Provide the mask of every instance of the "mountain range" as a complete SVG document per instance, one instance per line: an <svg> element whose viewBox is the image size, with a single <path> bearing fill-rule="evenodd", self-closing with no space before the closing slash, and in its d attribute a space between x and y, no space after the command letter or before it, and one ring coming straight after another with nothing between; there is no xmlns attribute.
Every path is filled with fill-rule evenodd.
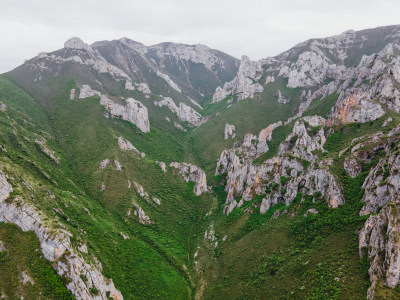
<svg viewBox="0 0 400 300"><path fill-rule="evenodd" d="M400 189L400 24L358 31L350 30L336 36L307 40L276 56L254 61L244 55L240 60L207 46L164 43L150 46L125 38L88 44L75 36L64 43L64 48L48 53L40 53L0 78L0 297L11 299L250 299L394 299L400 298Z"/></svg>

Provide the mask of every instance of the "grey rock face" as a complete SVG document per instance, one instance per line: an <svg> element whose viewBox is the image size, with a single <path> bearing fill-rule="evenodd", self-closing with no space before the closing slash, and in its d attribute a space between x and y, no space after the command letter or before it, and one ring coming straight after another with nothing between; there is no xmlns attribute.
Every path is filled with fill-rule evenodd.
<svg viewBox="0 0 400 300"><path fill-rule="evenodd" d="M384 115L385 112L382 108L380 104L374 102L370 99L369 95L361 91L355 89L347 92L345 92L349 94L346 96L342 94L333 109L330 115L327 125L330 126L336 124L345 124L353 122L357 122L362 123L372 121Z"/></svg>
<svg viewBox="0 0 400 300"><path fill-rule="evenodd" d="M101 97L101 93L95 90L94 89L93 91L89 85L83 85L80 90L79 97L79 99L82 99L95 96L96 95L100 97ZM71 93L72 95L72 91L71 89ZM70 94L70 98L71 100L71 96Z"/></svg>
<svg viewBox="0 0 400 300"><path fill-rule="evenodd" d="M7 108L7 107L4 103L0 101L0 110L1 112L5 112Z"/></svg>
<svg viewBox="0 0 400 300"><path fill-rule="evenodd" d="M230 82L225 84L223 88L219 87L216 90L213 97L213 104L220 101L230 94L233 95L237 95L239 101L246 98L253 98L256 93L260 93L264 90L262 86L256 81L262 77L262 63L258 61L252 61L246 56L242 56L240 66L235 78Z"/></svg>
<svg viewBox="0 0 400 300"><path fill-rule="evenodd" d="M375 212L382 206L389 202L398 203L400 198L400 157L394 154L381 160L371 171L365 180L363 186L365 192L362 201L366 203L360 212L360 215L364 215Z"/></svg>
<svg viewBox="0 0 400 300"><path fill-rule="evenodd" d="M159 71L157 71L156 75L162 78L174 89L180 93L182 92L181 90L176 83L172 81L168 75L163 73Z"/></svg>
<svg viewBox="0 0 400 300"><path fill-rule="evenodd" d="M358 176L361 172L361 166L355 158L346 157L344 163L344 169L346 170L350 177L354 178L354 177Z"/></svg>
<svg viewBox="0 0 400 300"><path fill-rule="evenodd" d="M326 140L323 126L325 125L325 119L321 117L317 116L311 117L305 117L297 121L294 125L292 133L281 144L279 148L279 153L283 154L289 151L294 156L311 161L315 160L318 157L314 154L312 152L316 150L324 151L323 146Z"/></svg>
<svg viewBox="0 0 400 300"><path fill-rule="evenodd" d="M346 69L344 66L337 66L334 64L330 64L327 59L318 54L314 52L309 51L301 54L298 59L296 63L292 65L288 71L280 70L283 74L287 72L288 82L288 87L292 88L299 87L305 87L314 86L322 83L327 76L334 75L336 79L342 79L342 75Z"/></svg>
<svg viewBox="0 0 400 300"><path fill-rule="evenodd" d="M400 248L398 240L400 235L400 225L398 216L400 212L399 205L390 203L385 206L377 215L371 215L366 222L363 228L359 234L359 247L361 256L365 250L370 261L369 275L372 286L368 289L367 296L368 299L373 299L376 285L380 280L386 285L393 288L399 284L400 280Z"/></svg>
<svg viewBox="0 0 400 300"><path fill-rule="evenodd" d="M179 119L184 122L186 121L188 122L190 126L199 126L203 124L207 121L207 119L202 117L198 112L191 107L187 105L184 103L180 102L178 106L175 103L170 97L164 97L163 100L156 102L155 100L154 104L159 107L163 107L164 106L168 107L169 110L175 114L176 114Z"/></svg>
<svg viewBox="0 0 400 300"><path fill-rule="evenodd" d="M203 193L203 192L207 192L207 184L205 172L203 170L192 164L184 163L172 162L169 167L173 167L177 169L186 182L190 181L195 182L194 191L193 191L195 195L199 195Z"/></svg>
<svg viewBox="0 0 400 300"><path fill-rule="evenodd" d="M72 37L64 43L64 48L78 49L87 50L87 51L91 50L90 46L82 41L79 37Z"/></svg>
<svg viewBox="0 0 400 300"><path fill-rule="evenodd" d="M226 123L224 133L224 139L226 140L231 136L233 138L235 138L235 126L233 125L229 125L231 124Z"/></svg>
<svg viewBox="0 0 400 300"><path fill-rule="evenodd" d="M132 98L127 98L125 106L118 104L113 101L109 99L104 95L101 96L100 104L104 106L109 113L113 116L121 117L121 118L130 122L137 126L142 132L150 132L150 125L147 108L139 101Z"/></svg>
<svg viewBox="0 0 400 300"><path fill-rule="evenodd" d="M102 266L96 259L92 260L96 263L88 264L80 252L72 247L70 240L71 233L63 229L57 229L51 228L42 220L47 218L42 211L39 215L34 207L26 203L20 199L15 199L11 202L5 202L12 190L11 186L7 181L6 176L0 172L0 221L13 223L20 227L23 231L34 231L40 242L42 252L45 258L53 263L53 266L60 276L64 275L72 279L66 286L77 299L94 299L98 300L103 299L107 292L115 299L123 299L122 295L115 287L111 279L107 279L101 274ZM90 282L84 282L80 276L83 274L91 278ZM94 295L89 291L93 287L99 291L99 295ZM61 256L64 259L60 260Z"/></svg>
<svg viewBox="0 0 400 300"><path fill-rule="evenodd" d="M266 190L270 190L260 204L260 213L264 213L272 206L279 202L289 205L300 191L304 195L312 195L317 192L327 203L331 207L335 208L344 203L344 198L339 185L327 166L329 162L320 161L318 167L312 163L310 168L305 171L300 161L302 159L312 162L318 157L311 152L315 150L326 151L322 148L325 142L324 126L326 121L322 117L316 116L302 118L295 123L292 134L280 145L279 155L264 162L261 166L253 165L252 161L259 156L259 150L265 141L271 139L273 129L282 125L283 122L272 124L260 132L258 139L250 134L246 135L243 144L222 152L217 164L216 175L226 173L227 183L225 189L228 194L223 212L228 214L236 207L240 206L246 201L252 200L257 195L265 194ZM288 178L282 186L281 176ZM238 203L236 199L241 195L242 199ZM285 155L289 151L291 158ZM271 184L275 186L271 191Z"/></svg>

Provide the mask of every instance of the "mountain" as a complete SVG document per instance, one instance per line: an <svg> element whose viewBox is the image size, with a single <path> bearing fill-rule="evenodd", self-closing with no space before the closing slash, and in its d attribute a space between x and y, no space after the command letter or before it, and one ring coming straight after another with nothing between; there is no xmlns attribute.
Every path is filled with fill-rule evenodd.
<svg viewBox="0 0 400 300"><path fill-rule="evenodd" d="M125 38L88 45L77 37L67 40L63 48L49 53L41 53L0 78L0 294L7 298L96 299L257 299L298 298L323 299L398 298L400 294L399 198L400 76L400 25L357 31L347 31L334 37L308 40L276 56L254 61L244 55L240 60L206 46L165 43L149 46Z"/></svg>

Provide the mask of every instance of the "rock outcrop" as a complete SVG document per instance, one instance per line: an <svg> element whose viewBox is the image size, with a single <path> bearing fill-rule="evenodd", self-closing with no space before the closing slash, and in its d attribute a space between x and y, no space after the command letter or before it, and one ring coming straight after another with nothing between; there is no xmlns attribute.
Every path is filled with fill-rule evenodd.
<svg viewBox="0 0 400 300"><path fill-rule="evenodd" d="M235 126L233 125L229 125L231 124L226 123L224 133L224 139L226 140L231 136L233 138L235 138L236 134L235 133Z"/></svg>
<svg viewBox="0 0 400 300"><path fill-rule="evenodd" d="M9 201L5 201L13 190L5 175L0 172L0 221L5 222L13 223L20 227L23 231L34 231L39 240L42 252L45 258L51 261L59 276L65 276L72 279L65 285L77 299L94 299L99 300L104 298L108 292L113 299L123 299L122 295L115 287L112 280L104 277L101 272L102 267L99 261L93 257L91 265L84 258L85 253L74 248L71 244L70 237L73 235L65 229L58 229L50 228L47 222L42 221L47 218L42 211L40 213L31 205L18 198ZM91 288L95 288L100 292L96 295L90 292ZM91 279L87 282L82 279L81 274Z"/></svg>
<svg viewBox="0 0 400 300"><path fill-rule="evenodd" d="M120 117L125 120L130 122L135 125L143 132L150 132L150 125L147 108L139 101L129 97L126 101L126 105L121 105L116 103L108 98L104 95L101 96L100 104L104 106L109 113L113 116Z"/></svg>
<svg viewBox="0 0 400 300"><path fill-rule="evenodd" d="M288 87L292 88L301 87L306 87L315 86L322 83L326 78L341 79L343 78L343 74L346 69L344 66L338 66L334 64L330 64L328 60L322 56L314 52L308 51L299 55L298 59L287 71L282 69L281 70L281 75L287 72L288 82Z"/></svg>
<svg viewBox="0 0 400 300"><path fill-rule="evenodd" d="M158 162L157 160L157 163L160 167L161 169L164 173L167 172L166 165L164 162Z"/></svg>
<svg viewBox="0 0 400 300"><path fill-rule="evenodd" d="M371 215L366 222L363 228L359 234L359 242L360 256L366 252L370 263L369 273L371 285L367 293L367 299L374 299L374 294L378 281L382 281L386 285L393 288L399 284L400 280L400 247L399 243L400 235L400 226L399 217L400 209L399 204L389 203L376 215Z"/></svg>
<svg viewBox="0 0 400 300"><path fill-rule="evenodd" d="M163 100L159 101L155 101L154 104L159 107L161 107L165 106L178 117L181 121L190 123L189 124L189 126L195 126L195 127L199 126L203 124L207 121L207 118L203 118L198 112L191 107L181 102L177 106L175 103L170 97L164 97Z"/></svg>
<svg viewBox="0 0 400 300"><path fill-rule="evenodd" d="M292 155L309 161L313 161L318 157L312 152L316 150L325 151L323 147L326 141L324 126L326 121L324 118L317 116L312 117L305 117L295 122L292 133L281 144L279 148L279 153L283 154L289 151Z"/></svg>
<svg viewBox="0 0 400 300"><path fill-rule="evenodd" d="M71 89L70 94L70 100L74 100L76 97L76 90L75 89Z"/></svg>
<svg viewBox="0 0 400 300"><path fill-rule="evenodd" d="M173 167L177 169L179 173L184 179L186 182L190 181L195 182L194 190L193 191L195 195L199 195L203 193L203 192L207 192L207 182L205 173L203 170L192 164L184 163L172 162L169 167Z"/></svg>
<svg viewBox="0 0 400 300"><path fill-rule="evenodd" d="M261 77L263 72L262 69L262 63L258 61L252 61L246 56L242 56L239 69L234 79L230 82L225 84L223 88L219 87L218 86L214 94L212 103L218 102L222 100L229 95L234 95L238 97L238 101L247 98L253 98L256 93L260 93L264 90L262 86L257 82Z"/></svg>
<svg viewBox="0 0 400 300"><path fill-rule="evenodd" d="M352 93L346 96L341 96L336 104L333 109L327 124L329 126L336 124L341 125L354 122L362 123L372 121L384 115L385 111L384 111L379 103L374 102L370 100L368 95L364 93L357 90L352 90Z"/></svg>
<svg viewBox="0 0 400 300"><path fill-rule="evenodd" d="M39 146L42 152L44 153L55 162L58 164L60 163L60 159L57 156L55 152L47 148L44 141L40 139L35 139L35 143Z"/></svg>
<svg viewBox="0 0 400 300"><path fill-rule="evenodd" d="M118 145L121 150L128 151L133 151L139 154L140 152L127 140L121 137L119 137L118 140Z"/></svg>
<svg viewBox="0 0 400 300"><path fill-rule="evenodd" d="M0 101L0 110L1 112L5 112L7 108L6 104L4 104L4 103Z"/></svg>
<svg viewBox="0 0 400 300"><path fill-rule="evenodd" d="M272 124L260 132L258 140L251 134L246 135L243 144L232 149L223 151L217 164L216 175L225 173L227 182L224 190L228 193L225 205L224 212L228 214L236 207L242 206L245 201L250 201L258 195L266 194L259 205L260 213L265 213L270 207L280 202L289 205L300 192L303 200L306 195L316 195L325 200L328 206L335 208L344 203L344 198L339 184L329 170L328 166L330 161L314 163L318 156L312 152L316 150L324 152L323 146L326 140L324 131L325 119L319 116L303 117L295 123L291 134L280 144L279 155L267 160L261 165L253 165L253 160L259 156L259 150L266 141L271 139L272 130L283 123ZM311 166L306 170L301 160L307 161ZM241 197L240 202L235 200Z"/></svg>
<svg viewBox="0 0 400 300"><path fill-rule="evenodd" d="M157 76L158 76L165 80L168 84L170 86L174 89L180 93L182 92L181 90L176 83L172 81L168 75L163 73L159 71L156 72Z"/></svg>
<svg viewBox="0 0 400 300"><path fill-rule="evenodd" d="M79 99L84 99L86 98L96 96L94 95L101 97L101 93L95 90L92 90L90 86L88 85L82 85L79 95ZM72 91L71 89L71 93L70 98L71 100Z"/></svg>
<svg viewBox="0 0 400 300"><path fill-rule="evenodd" d="M89 45L85 43L78 37L73 37L69 39L64 43L64 48L77 49L85 50L89 51L92 50Z"/></svg>
<svg viewBox="0 0 400 300"><path fill-rule="evenodd" d="M141 207L137 204L133 203L133 204L135 208L134 215L138 217L139 222L144 225L149 225L154 223Z"/></svg>
<svg viewBox="0 0 400 300"><path fill-rule="evenodd" d="M400 156L393 154L380 160L378 164L373 168L365 180L363 186L365 192L362 200L365 204L360 213L360 215L364 215L376 212L380 206L381 207L390 202L399 203L400 195Z"/></svg>

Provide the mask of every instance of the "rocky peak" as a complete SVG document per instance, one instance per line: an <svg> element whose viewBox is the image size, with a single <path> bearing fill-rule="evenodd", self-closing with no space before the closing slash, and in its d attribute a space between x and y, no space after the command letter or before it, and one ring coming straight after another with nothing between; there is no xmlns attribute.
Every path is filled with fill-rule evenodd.
<svg viewBox="0 0 400 300"><path fill-rule="evenodd" d="M263 91L264 89L261 84L257 82L261 77L263 73L261 61L253 61L247 56L243 55L241 59L239 69L234 79L230 82L225 84L223 88L217 87L213 97L213 103L219 102L225 98L229 94L233 95L237 95L238 101L242 100L246 98L253 98L255 94Z"/></svg>
<svg viewBox="0 0 400 300"><path fill-rule="evenodd" d="M64 43L64 48L71 49L78 49L90 51L92 50L90 46L89 45L85 43L78 37L73 37L69 39Z"/></svg>

